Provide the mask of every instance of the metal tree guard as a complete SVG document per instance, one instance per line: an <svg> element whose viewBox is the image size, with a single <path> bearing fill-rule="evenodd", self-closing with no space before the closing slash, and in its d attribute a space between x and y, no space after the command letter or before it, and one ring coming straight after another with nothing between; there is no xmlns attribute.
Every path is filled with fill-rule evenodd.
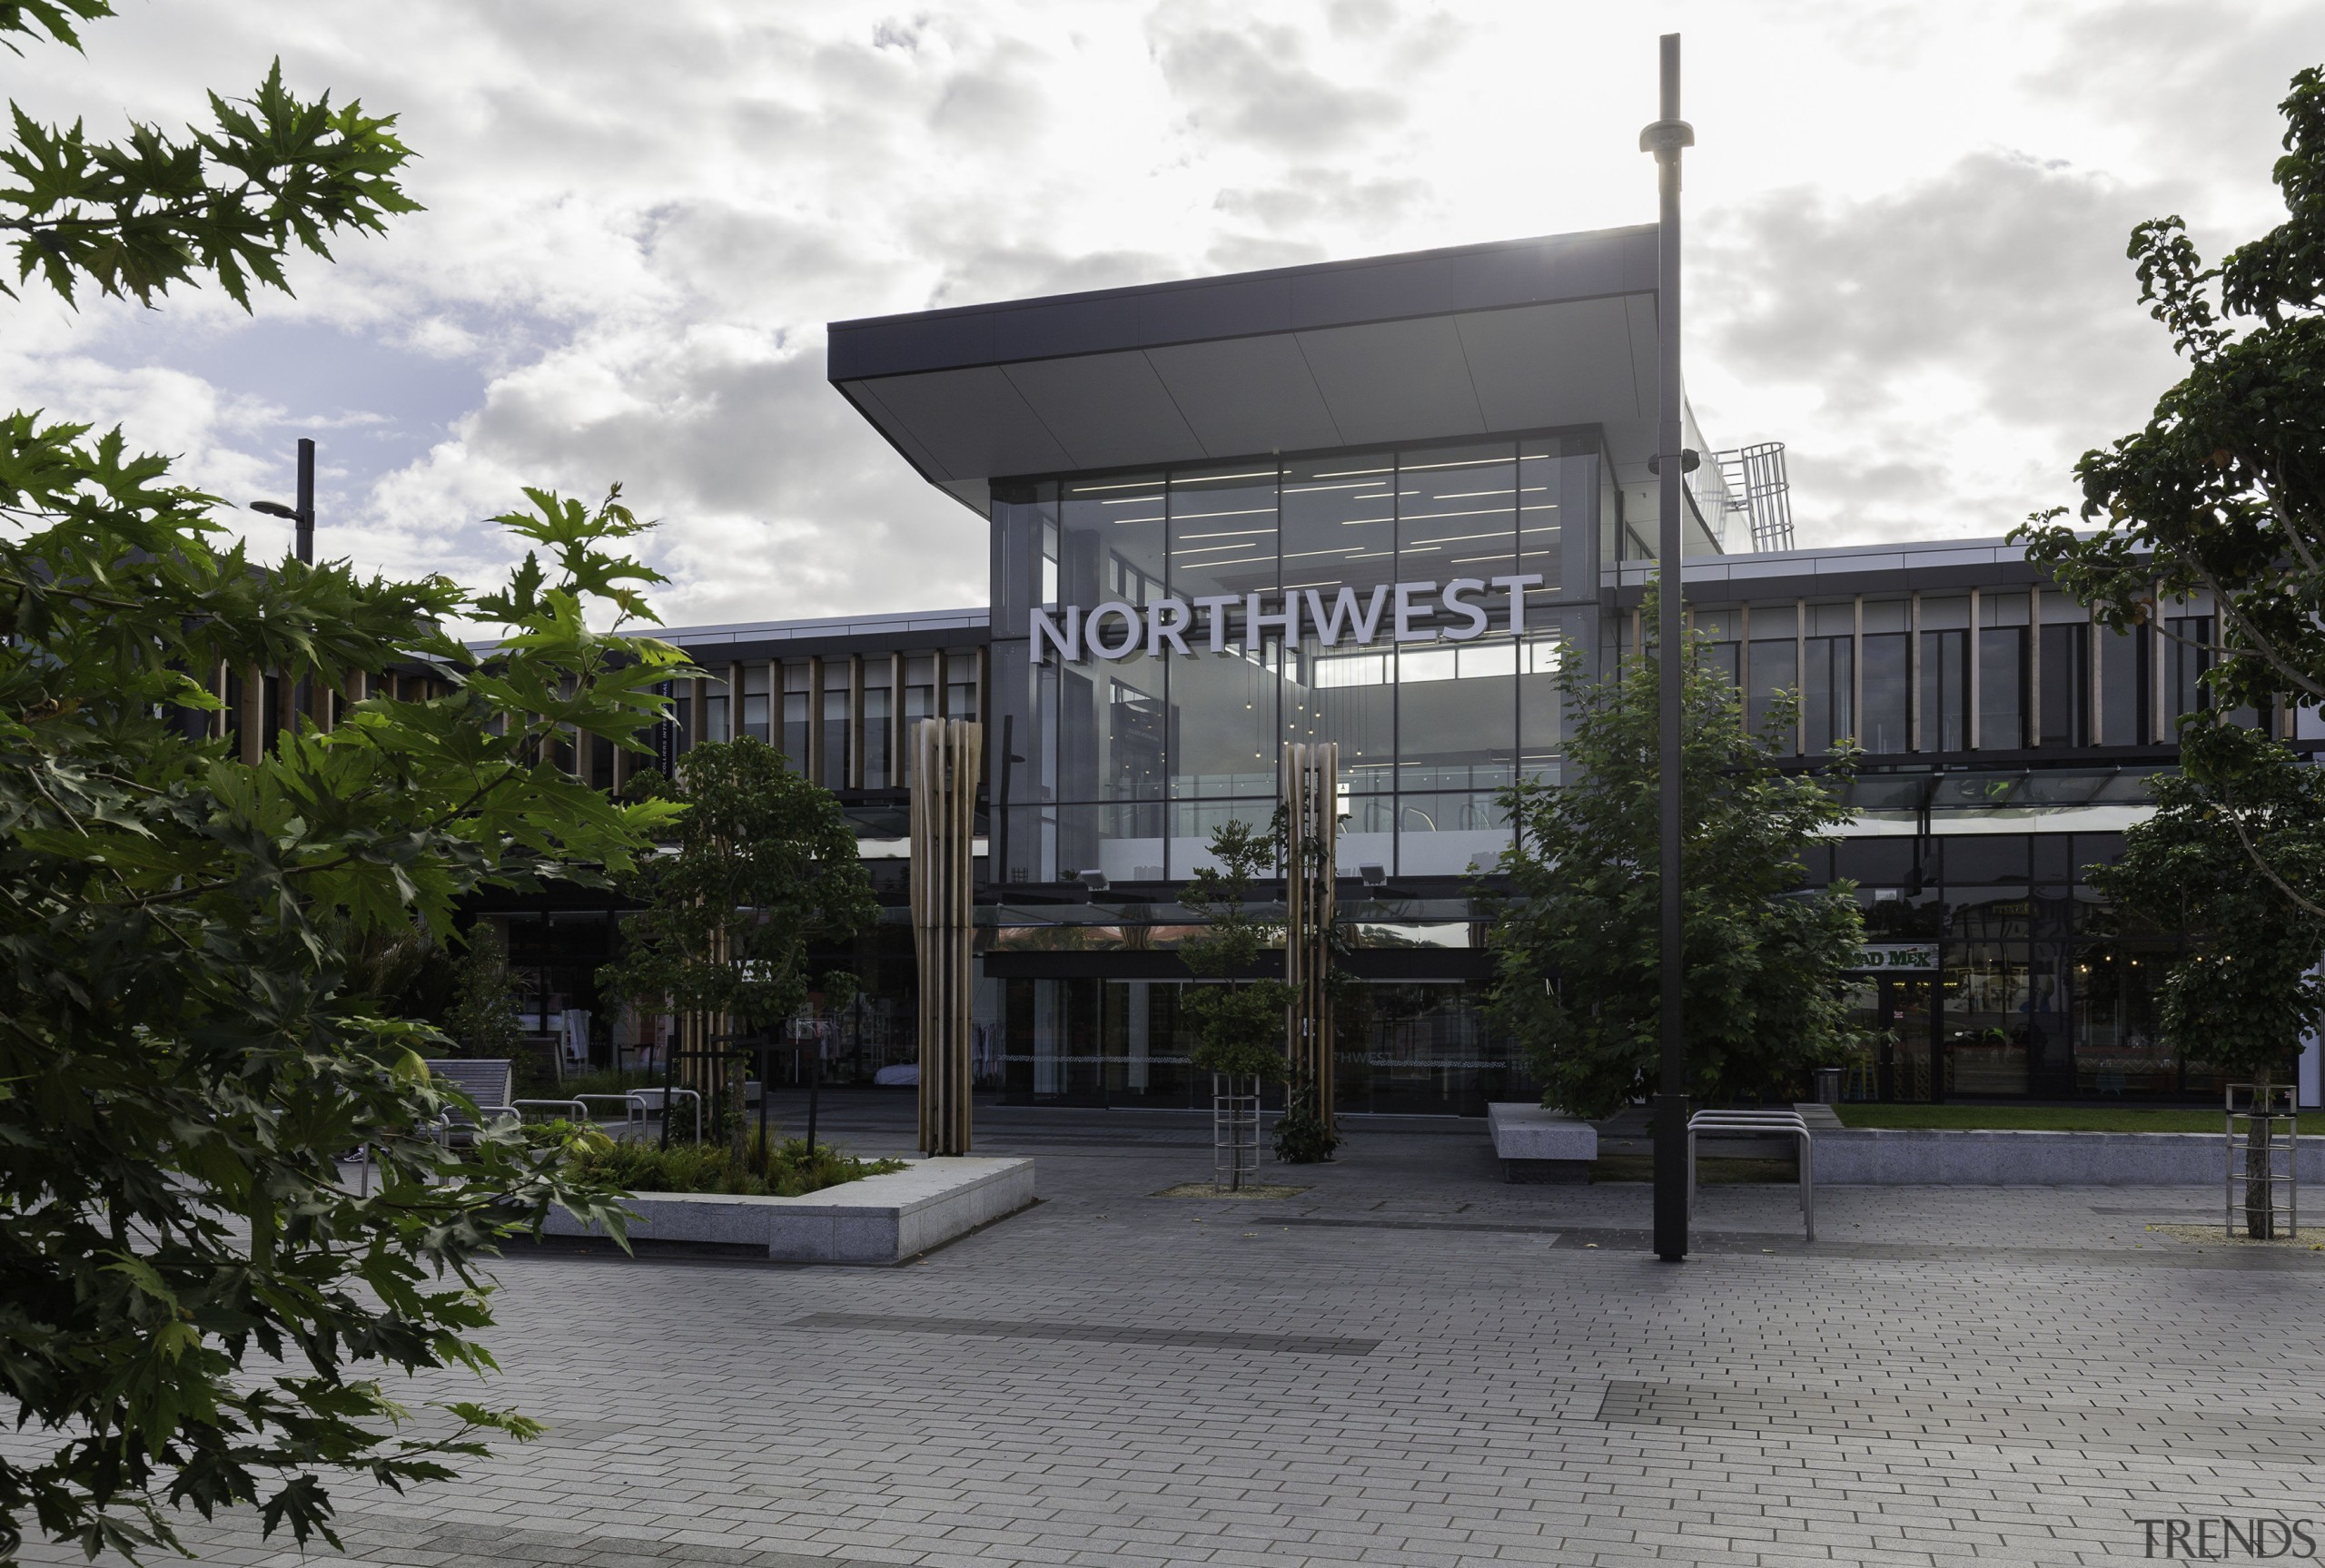
<svg viewBox="0 0 2325 1568"><path fill-rule="evenodd" d="M983 743L981 725L960 719L926 719L915 725L910 806L911 830L910 899L918 968L919 1148L930 1156L966 1155L971 1147L972 948L973 944L972 851Z"/></svg>
<svg viewBox="0 0 2325 1568"><path fill-rule="evenodd" d="M1288 745L1282 760L1282 795L1286 809L1286 980L1296 994L1287 1022L1286 1054L1291 1068L1293 1092L1311 1093L1316 1112L1327 1132L1334 1131L1333 1023L1328 981L1331 964L1330 936L1335 912L1335 862L1338 820L1336 743Z"/></svg>

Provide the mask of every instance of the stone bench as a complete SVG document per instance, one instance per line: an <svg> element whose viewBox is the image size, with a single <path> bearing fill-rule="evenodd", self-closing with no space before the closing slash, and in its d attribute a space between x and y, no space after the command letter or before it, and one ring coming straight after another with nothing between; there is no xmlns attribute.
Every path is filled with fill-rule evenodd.
<svg viewBox="0 0 2325 1568"><path fill-rule="evenodd" d="M1598 1131L1589 1123L1538 1105L1521 1103L1492 1103L1488 1108L1489 1129L1507 1181L1519 1183L1587 1183L1598 1151Z"/></svg>

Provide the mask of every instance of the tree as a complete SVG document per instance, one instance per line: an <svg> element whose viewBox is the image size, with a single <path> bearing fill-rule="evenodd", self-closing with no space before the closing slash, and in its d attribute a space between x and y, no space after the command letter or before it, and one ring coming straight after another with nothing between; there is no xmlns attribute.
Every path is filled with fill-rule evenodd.
<svg viewBox="0 0 2325 1568"><path fill-rule="evenodd" d="M464 948L455 964L454 997L442 1028L458 1055L478 1059L510 1059L518 1055L521 1023L515 991L507 971L507 945L496 922L480 918L471 924Z"/></svg>
<svg viewBox="0 0 2325 1568"><path fill-rule="evenodd" d="M1224 1077L1282 1080L1288 1069L1283 1049L1287 1011L1296 999L1285 981L1255 972L1282 942L1281 925L1254 917L1248 905L1252 883L1277 863L1275 837L1232 819L1214 830L1208 847L1214 864L1199 868L1188 881L1179 901L1207 922L1202 933L1181 941L1180 959L1196 976L1212 982L1185 987L1182 1005L1197 1038L1189 1056L1195 1069Z"/></svg>
<svg viewBox="0 0 2325 1568"><path fill-rule="evenodd" d="M2176 214L2139 224L2128 246L2145 303L2189 364L2187 376L2162 395L2143 429L2078 460L2082 518L2098 531L2083 536L2045 512L2013 535L2108 627L2156 624L2162 601L2209 593L2221 622L2211 687L2226 706L2325 700L2325 67L2300 71L2281 106L2288 126L2273 175L2290 210L2287 221L2207 269Z"/></svg>
<svg viewBox="0 0 2325 1568"><path fill-rule="evenodd" d="M2325 1015L2325 983L2315 971L2325 945L2325 918L2282 886L2325 886L2325 771L2299 760L2284 747L2247 728L2212 724L2189 726L2182 736L2183 775L2160 774L2150 783L2159 807L2154 816L2127 831L2122 859L2087 870L2091 884L2110 900L2190 934L2189 952L2170 971L2162 991L2159 1021L2165 1037L2182 1052L2265 1086L2287 1080L2305 1033ZM2268 1177L2267 1125L2257 1118L2249 1126L2246 1194L2247 1233L2261 1239L2275 1234ZM2256 859L2275 874L2255 878Z"/></svg>
<svg viewBox="0 0 2325 1568"><path fill-rule="evenodd" d="M631 886L648 906L624 923L625 956L600 971L600 982L638 1008L727 1019L735 1032L778 1028L807 1004L814 944L849 938L876 921L877 909L852 827L833 794L788 767L781 754L761 741L747 737L695 746L680 761L674 792L688 806L678 826L677 853L652 858L634 873ZM738 1156L745 1152L740 1077L724 1074L720 1119Z"/></svg>
<svg viewBox="0 0 2325 1568"><path fill-rule="evenodd" d="M1529 779L1501 792L1515 833L1500 863L1516 893L1490 934L1499 969L1489 1011L1529 1052L1550 1104L1585 1117L1604 1117L1647 1091L1658 1059L1659 959L1657 658L1625 659L1618 681L1594 683L1570 657L1558 680L1572 720L1562 783ZM1692 1094L1714 1103L1789 1090L1803 1069L1842 1054L1851 1039L1839 977L1863 939L1851 884L1800 892L1802 853L1848 818L1826 781L1781 774L1772 762L1797 712L1789 695L1775 703L1763 735L1747 730L1736 692L1691 635L1682 664L1684 737L1685 1029ZM1825 773L1846 779L1854 754L1836 747Z"/></svg>
<svg viewBox="0 0 2325 1568"><path fill-rule="evenodd" d="M173 1543L169 1511L256 1503L266 1527L331 1539L327 1476L345 1469L392 1484L442 1476L487 1428L521 1436L536 1428L516 1415L459 1403L457 1436L408 1440L379 1374L493 1364L474 1335L490 1322L479 1261L557 1200L619 1231L613 1193L567 1179L555 1155L496 1129L457 1154L420 1133L450 1103L419 1064L441 1036L376 1005L375 943L443 940L465 895L620 873L677 808L617 805L555 765L559 745L579 733L631 748L665 707L654 686L687 668L668 645L588 625L649 617L639 587L658 578L620 554L643 526L613 497L598 508L531 490L532 510L499 518L530 548L504 590L475 596L447 580L361 580L345 562L256 567L212 516L216 499L180 486L123 436L20 410L0 419L0 1378L25 1425L54 1439L44 1457L0 1457L0 1555L12 1557L27 1526L95 1552ZM381 121L294 98L273 73L249 104L213 104L219 129L173 143L143 126L118 147L16 120L0 225L17 233L20 268L70 298L74 277L149 301L173 285L210 276L247 305L249 284L282 288L282 256L409 207L394 179L407 154ZM220 672L263 671L315 698L394 670L430 672L437 695L352 701L328 733L302 722L248 763L216 723ZM74 39L74 23L105 14L98 0L33 0L0 8L0 40ZM379 1180L361 1197L341 1178L341 1158L369 1145ZM495 646L472 652L445 628L466 621L505 631Z"/></svg>
<svg viewBox="0 0 2325 1568"><path fill-rule="evenodd" d="M2179 910L2197 939L2166 986L2182 1047L2231 1073L2270 1084L2290 1060L2320 1000L2308 972L2325 950L2325 878L2314 848L2325 836L2325 797L2292 750L2233 724L2222 710L2312 705L2325 698L2325 67L2299 72L2280 107L2288 123L2272 176L2287 204L2287 220L2207 268L2176 214L2139 224L2128 245L2144 303L2188 363L2187 374L2162 396L2145 427L2077 462L2084 535L2044 512L2013 535L2108 627L2147 626L2164 636L2163 603L2208 595L2216 618L2205 681L2211 705L2181 720L2182 777L2157 781L2158 817L2130 832L2122 872L2093 868L2093 883L2151 908Z"/></svg>

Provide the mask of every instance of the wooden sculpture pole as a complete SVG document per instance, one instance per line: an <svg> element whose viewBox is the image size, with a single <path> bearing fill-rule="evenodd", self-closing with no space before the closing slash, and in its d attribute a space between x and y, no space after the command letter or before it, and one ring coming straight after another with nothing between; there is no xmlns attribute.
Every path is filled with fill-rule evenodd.
<svg viewBox="0 0 2325 1568"><path fill-rule="evenodd" d="M1331 962L1330 934L1334 916L1337 824L1337 745L1294 744L1284 748L1282 794L1286 808L1286 979L1296 995L1288 1021L1287 1052L1295 1088L1307 1084L1325 1131L1335 1131L1332 1018L1328 980Z"/></svg>
<svg viewBox="0 0 2325 1568"><path fill-rule="evenodd" d="M911 802L911 911L918 964L919 1148L927 1155L965 1155L971 1149L972 923L972 844L982 751L982 726L960 719L926 719L915 725Z"/></svg>

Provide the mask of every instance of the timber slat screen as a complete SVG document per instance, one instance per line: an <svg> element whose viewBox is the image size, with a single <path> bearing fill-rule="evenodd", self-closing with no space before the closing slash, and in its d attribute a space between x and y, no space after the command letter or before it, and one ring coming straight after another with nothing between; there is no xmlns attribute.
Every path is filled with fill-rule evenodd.
<svg viewBox="0 0 2325 1568"><path fill-rule="evenodd" d="M972 932L972 857L976 793L981 771L982 725L948 718L923 720L912 735L910 896L918 968L919 1146L926 1155L965 1155L971 1149Z"/></svg>

